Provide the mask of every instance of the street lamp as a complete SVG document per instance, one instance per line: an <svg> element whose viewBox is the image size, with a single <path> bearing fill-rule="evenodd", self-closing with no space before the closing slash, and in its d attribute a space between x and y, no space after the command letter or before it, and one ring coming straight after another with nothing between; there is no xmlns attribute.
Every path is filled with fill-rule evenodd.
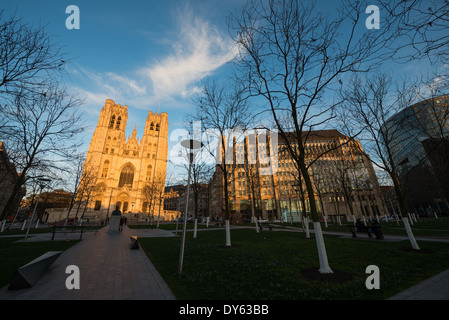
<svg viewBox="0 0 449 320"><path fill-rule="evenodd" d="M179 261L178 270L179 277L182 273L184 253L185 241L186 236L187 220L188 209L189 199L190 186L191 172L191 167L195 157L197 150L203 147L202 142L197 140L191 139L186 139L181 142L182 147L189 150L189 161L188 178L186 198L185 212L184 216L183 225L183 230L181 240L181 245Z"/></svg>
<svg viewBox="0 0 449 320"><path fill-rule="evenodd" d="M162 201L164 197L164 195L160 195L159 204L159 209L158 218L157 225L157 229L159 229L160 216L161 208Z"/></svg>
<svg viewBox="0 0 449 320"><path fill-rule="evenodd" d="M47 182L47 183L51 181L50 179L42 178L37 178L38 181L42 183L39 184L40 188L40 190L35 206L31 217L30 220L24 240L28 240L27 239L29 232L33 219L35 213L37 208L40 197L41 194L43 189L46 185L45 183Z"/></svg>

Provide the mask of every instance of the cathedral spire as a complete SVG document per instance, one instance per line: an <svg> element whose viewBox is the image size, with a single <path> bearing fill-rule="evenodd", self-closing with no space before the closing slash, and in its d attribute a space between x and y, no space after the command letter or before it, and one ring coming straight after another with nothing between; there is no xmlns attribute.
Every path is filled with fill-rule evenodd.
<svg viewBox="0 0 449 320"><path fill-rule="evenodd" d="M136 124L135 127L132 132L132 139L135 139L136 137Z"/></svg>

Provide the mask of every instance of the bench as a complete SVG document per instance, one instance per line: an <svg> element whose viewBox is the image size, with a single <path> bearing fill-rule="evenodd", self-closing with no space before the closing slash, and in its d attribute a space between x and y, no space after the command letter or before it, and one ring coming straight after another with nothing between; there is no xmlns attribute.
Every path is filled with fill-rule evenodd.
<svg viewBox="0 0 449 320"><path fill-rule="evenodd" d="M137 236L130 236L131 244L131 248L132 250L137 249L139 249L139 246Z"/></svg>
<svg viewBox="0 0 449 320"><path fill-rule="evenodd" d="M370 238L372 238L372 234L376 235L376 239L384 239L382 231L380 226L360 226L348 225L348 227L352 233L352 237L355 238L357 237L356 233L367 233Z"/></svg>
<svg viewBox="0 0 449 320"><path fill-rule="evenodd" d="M62 251L50 251L37 258L25 265L17 269L9 285L8 290L22 289L32 287L39 279L44 273L51 264L59 257Z"/></svg>
<svg viewBox="0 0 449 320"><path fill-rule="evenodd" d="M263 230L263 226L264 224L267 228L268 227L269 230L272 231L272 226L267 222L263 223L259 223L259 226L260 230Z"/></svg>
<svg viewBox="0 0 449 320"><path fill-rule="evenodd" d="M67 232L67 230L71 230L73 232L71 233L78 231L76 230L80 230L80 236L79 240L83 239L82 238L83 233L84 229L85 226L77 226L72 225L68 226L52 226L51 228L53 229L52 236L51 240L54 240L55 234L59 228L60 231L57 233L63 232Z"/></svg>

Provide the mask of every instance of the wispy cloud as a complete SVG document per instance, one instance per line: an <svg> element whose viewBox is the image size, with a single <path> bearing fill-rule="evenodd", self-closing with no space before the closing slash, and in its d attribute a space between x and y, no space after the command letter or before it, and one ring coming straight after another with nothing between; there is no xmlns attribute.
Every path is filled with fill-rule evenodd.
<svg viewBox="0 0 449 320"><path fill-rule="evenodd" d="M188 7L184 7L175 14L174 20L178 23L175 30L167 30L161 41L151 40L168 49L169 54L149 57L145 66L136 70L130 70L123 74L111 71L105 72L99 72L77 65L70 73L79 80L73 89L85 97L88 105L103 105L106 99L120 100L133 107L141 109L155 108L162 101L164 108L180 108L179 99L186 98L199 91L199 84L201 80L210 75L235 57L237 51L232 41L226 32L221 32L218 28L196 14Z"/></svg>
<svg viewBox="0 0 449 320"><path fill-rule="evenodd" d="M187 9L179 14L179 37L172 45L172 53L158 62L146 68L140 70L141 74L151 80L154 95L161 98L176 96L186 97L198 90L198 81L209 75L232 59L236 53L235 47L230 39L219 32L219 30L208 22L199 17L194 16L191 10Z"/></svg>

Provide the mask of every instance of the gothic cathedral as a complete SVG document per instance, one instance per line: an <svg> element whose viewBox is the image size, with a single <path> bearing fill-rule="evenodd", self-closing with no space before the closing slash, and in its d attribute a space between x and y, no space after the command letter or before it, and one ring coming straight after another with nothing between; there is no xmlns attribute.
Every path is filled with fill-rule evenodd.
<svg viewBox="0 0 449 320"><path fill-rule="evenodd" d="M117 207L124 213L129 213L143 215L154 215L163 214L163 204L162 196L164 191L167 161L168 145L168 115L164 112L160 114L149 111L146 121L143 137L139 139L136 135L136 126L133 131L131 137L125 138L125 132L128 115L127 107L115 103L112 99L107 99L105 104L101 111L97 126L93 135L86 158L82 181L80 187L89 185L91 188L88 202L90 211L96 211L102 216L110 215Z"/></svg>

